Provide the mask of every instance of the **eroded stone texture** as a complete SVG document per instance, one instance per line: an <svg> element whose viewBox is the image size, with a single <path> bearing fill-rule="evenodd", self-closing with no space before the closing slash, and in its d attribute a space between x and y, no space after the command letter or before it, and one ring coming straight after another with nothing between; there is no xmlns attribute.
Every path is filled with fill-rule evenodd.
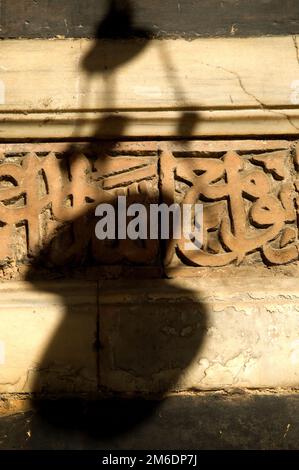
<svg viewBox="0 0 299 470"><path fill-rule="evenodd" d="M245 142L207 143L165 145L161 159L163 171L163 195L165 199L183 204L202 203L204 207L203 222L203 244L200 250L186 250L184 246L185 240L172 240L169 244L166 259L166 267L173 268L185 265L201 267L222 267L230 264L241 265L263 264L268 265L281 265L297 261L298 257L297 196L296 154L289 143L280 141L268 143L264 141L258 142Z"/></svg>
<svg viewBox="0 0 299 470"><path fill-rule="evenodd" d="M32 393L43 394L91 392L153 393L165 395L175 391L182 392L214 389L267 388L299 388L299 292L297 278L282 276L270 279L255 277L229 277L140 281L101 281L98 289L95 283L60 281L31 284L27 282L8 282L0 284L0 348L0 393Z"/></svg>
<svg viewBox="0 0 299 470"><path fill-rule="evenodd" d="M285 277L275 278L269 282L253 276L249 278L230 278L159 281L130 284L126 282L114 284L105 281L101 287L100 302L100 332L101 342L100 365L100 383L110 391L159 393L166 394L170 391L252 388L299 387L299 293L297 280Z"/></svg>

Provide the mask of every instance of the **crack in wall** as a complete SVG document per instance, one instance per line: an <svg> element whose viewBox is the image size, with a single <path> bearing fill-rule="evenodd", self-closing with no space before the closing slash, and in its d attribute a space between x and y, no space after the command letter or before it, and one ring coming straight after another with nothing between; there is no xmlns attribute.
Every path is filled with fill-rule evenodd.
<svg viewBox="0 0 299 470"><path fill-rule="evenodd" d="M240 87L245 94L255 100L259 107L263 109L267 107L267 105L266 105L253 94L248 91L245 87L241 78L238 73L230 70L222 66L218 65L214 65L202 62L203 65L217 69L219 69L234 76L238 81Z"/></svg>
<svg viewBox="0 0 299 470"><path fill-rule="evenodd" d="M296 53L296 59L299 66L299 50L297 41L297 37L298 36L294 35L292 37Z"/></svg>
<svg viewBox="0 0 299 470"><path fill-rule="evenodd" d="M291 117L287 114L278 110L274 110L269 106L263 102L252 93L247 90L241 78L238 73L230 70L222 66L218 65L214 65L206 63L201 62L203 65L221 70L232 75L237 79L241 89L247 96L252 98L259 106L263 110L267 110L274 114L284 117L295 130L299 132L299 127L294 123ZM299 66L299 50L297 42L296 37L293 36L294 43L297 53L297 60ZM232 100L231 96L230 97Z"/></svg>

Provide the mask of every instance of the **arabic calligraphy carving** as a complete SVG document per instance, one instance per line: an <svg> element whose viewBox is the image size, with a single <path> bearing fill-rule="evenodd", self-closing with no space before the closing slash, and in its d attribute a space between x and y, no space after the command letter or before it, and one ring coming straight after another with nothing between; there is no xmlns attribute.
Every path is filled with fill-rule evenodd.
<svg viewBox="0 0 299 470"><path fill-rule="evenodd" d="M110 263L126 261L150 262L156 257L158 247L156 241L145 241L142 246L130 240L121 240L116 243L100 242L94 237L94 210L97 204L104 202L113 203L118 195L125 195L130 199L147 204L158 201L157 159L151 155L135 156L133 147L124 157L119 150L119 156L87 156L77 151L66 154L53 151L47 152L30 151L17 154L9 152L2 156L0 167L0 260L15 258L21 260L27 257L32 258L45 256L48 262L62 265L68 262L81 263L89 258L95 261Z"/></svg>
<svg viewBox="0 0 299 470"><path fill-rule="evenodd" d="M189 157L187 152L177 152L175 157L169 148L164 150L164 168L168 168L168 179L163 190L166 198L171 199L170 191L178 202L191 204L202 202L204 206L203 228L204 232L203 247L199 250L184 251L184 240L169 242L166 264L171 265L177 257L185 264L193 266L205 266L216 267L228 265L233 262L237 264L260 261L271 265L288 263L298 259L297 217L295 204L296 194L293 178L294 168L290 149L246 152L233 150L226 151L216 157L207 151L205 156Z"/></svg>
<svg viewBox="0 0 299 470"><path fill-rule="evenodd" d="M299 166L298 148L293 143L248 141L238 142L206 142L141 142L113 143L113 150L107 150L103 142L93 147L82 144L75 148L60 144L14 144L0 145L0 263L13 259L20 263L43 259L50 266L73 264L159 264L159 242L155 240L132 240L100 241L94 237L94 208L101 202L115 203L118 195L127 195L128 203L137 202L146 204L164 202L170 204L174 202L190 204L201 202L204 207L204 237L202 249L188 251L184 249L185 240L170 240L164 262L166 267L177 266L214 267L255 264L274 265L285 264L298 261L298 242L297 209L299 205L299 180L297 173Z"/></svg>

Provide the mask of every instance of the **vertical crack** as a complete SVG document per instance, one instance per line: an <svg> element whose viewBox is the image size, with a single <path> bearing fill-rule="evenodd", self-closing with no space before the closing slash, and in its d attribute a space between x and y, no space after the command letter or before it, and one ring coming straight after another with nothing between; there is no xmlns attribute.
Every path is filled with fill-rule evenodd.
<svg viewBox="0 0 299 470"><path fill-rule="evenodd" d="M296 53L296 59L299 66L299 50L297 41L297 37L298 36L294 35L292 37Z"/></svg>

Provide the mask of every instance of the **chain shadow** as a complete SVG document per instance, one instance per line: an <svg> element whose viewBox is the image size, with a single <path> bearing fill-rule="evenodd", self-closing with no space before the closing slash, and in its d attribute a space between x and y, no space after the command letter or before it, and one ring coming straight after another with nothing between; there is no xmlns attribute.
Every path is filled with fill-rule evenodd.
<svg viewBox="0 0 299 470"><path fill-rule="evenodd" d="M26 278L38 290L59 296L65 310L63 319L56 329L34 372L32 402L41 423L45 425L50 433L57 430L80 434L81 442L87 436L95 437L96 443L114 440L119 436L135 431L155 413L168 393L182 388L182 378L197 356L204 342L208 316L205 305L193 299L193 292L187 288L168 284L163 277L161 262L164 245L147 240L134 243L124 241L120 250L117 241L113 243L100 242L95 239L95 206L104 200L102 192L98 200L89 201L80 215L62 226L32 260L32 266L28 271ZM80 272L81 279L89 280L83 271L91 266L96 266L99 278L107 263L95 258L94 253L100 254L103 259L107 251L113 264L120 264L125 270L133 285L137 284L136 277L140 279L139 269L147 265L157 267L160 275L149 276L159 279L160 288L171 301L155 304L147 300L130 304L119 312L116 304L100 309L95 319L94 310L87 305L77 305L71 300L72 292L65 298L59 281ZM96 75L103 76L111 95L115 85L114 74L123 64L131 60L149 44L150 32L134 29L132 6L129 1L111 0L107 15L100 23L94 44L82 61L81 67L89 76ZM104 144L97 139L113 127L118 138L125 136L129 120L109 112L95 127L93 141L79 146L71 144L60 160L63 177L72 180L70 160L74 161L84 154L91 162L95 154ZM148 206L159 201L142 185L138 183L121 189L122 193L129 196L129 202L141 202ZM114 42L115 53L109 55L108 61L101 56L103 37L120 40L138 36L143 38L126 46L126 55L119 54L117 41ZM178 123L178 135L191 136L198 118L197 113L183 112ZM103 159L114 155L115 141L105 142L105 151L101 153ZM85 339L83 325L89 321L94 325L94 338ZM86 368L94 369L94 378L81 376L79 386L74 383ZM103 369L112 370L124 380L106 378ZM57 282L39 284L48 271ZM106 202L116 204L117 192L107 196ZM38 447L38 437L30 440L29 446ZM78 388L86 396L77 398ZM77 352L85 349L83 356ZM141 292L145 289L139 284Z"/></svg>

